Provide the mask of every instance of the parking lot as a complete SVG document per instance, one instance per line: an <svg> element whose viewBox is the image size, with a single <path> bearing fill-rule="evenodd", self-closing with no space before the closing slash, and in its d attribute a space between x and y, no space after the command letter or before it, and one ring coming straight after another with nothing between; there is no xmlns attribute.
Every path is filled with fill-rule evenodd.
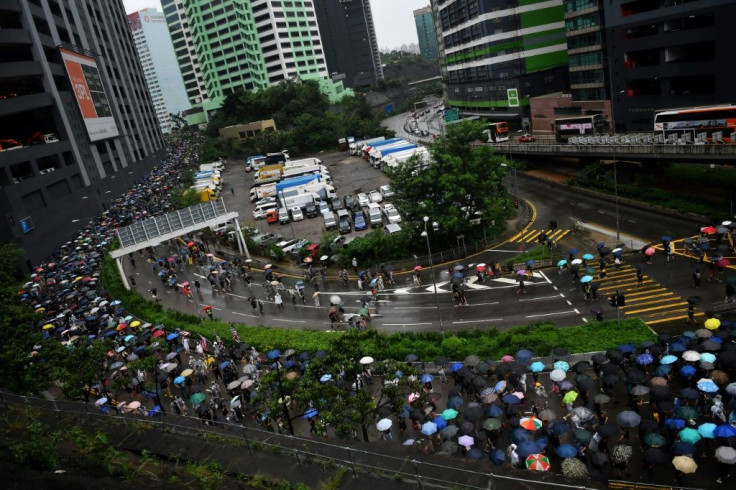
<svg viewBox="0 0 736 490"><path fill-rule="evenodd" d="M247 226L257 228L260 233L279 233L284 239L303 238L319 244L325 231L323 218L320 216L286 224L273 223L269 224L264 219L254 220L252 213L254 206L248 199L249 190L254 180L254 172L246 173L244 160L229 160L223 175L224 186L222 196L228 210L239 212L241 227ZM367 193L389 183L389 178L379 169L375 169L366 161L350 155L348 151L326 153L297 157L293 157L294 160L303 158L314 157L321 159L323 164L328 168L338 196L341 200L348 194L357 200L357 193ZM371 232L373 228L369 227L365 230L357 232L353 230L345 237L361 236ZM389 223L384 216L384 225ZM388 201L384 200L381 205Z"/></svg>

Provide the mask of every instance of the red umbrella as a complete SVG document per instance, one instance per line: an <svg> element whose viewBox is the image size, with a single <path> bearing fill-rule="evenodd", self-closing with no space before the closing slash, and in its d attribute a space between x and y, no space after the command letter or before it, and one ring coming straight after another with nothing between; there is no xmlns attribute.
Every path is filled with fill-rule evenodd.
<svg viewBox="0 0 736 490"><path fill-rule="evenodd" d="M120 323L116 328L117 331L121 331L125 329L128 326L124 323Z"/></svg>
<svg viewBox="0 0 736 490"><path fill-rule="evenodd" d="M650 247L645 250L645 254L646 256L650 256L654 255L655 251L656 250L652 247Z"/></svg>
<svg viewBox="0 0 736 490"><path fill-rule="evenodd" d="M420 265L418 265L414 267L415 272L417 270L421 270L422 268L422 266Z"/></svg>
<svg viewBox="0 0 736 490"><path fill-rule="evenodd" d="M701 233L708 234L713 234L717 231L715 227L711 226L707 226L700 229Z"/></svg>
<svg viewBox="0 0 736 490"><path fill-rule="evenodd" d="M189 281L185 281L181 283L181 286L184 287L189 286Z"/></svg>
<svg viewBox="0 0 736 490"><path fill-rule="evenodd" d="M165 335L165 331L163 330L158 330L153 333L152 337L156 338Z"/></svg>
<svg viewBox="0 0 736 490"><path fill-rule="evenodd" d="M724 257L716 262L716 266L721 267L725 267L729 265L730 265L730 261Z"/></svg>
<svg viewBox="0 0 736 490"><path fill-rule="evenodd" d="M212 306L208 305L204 305L202 308L202 311L207 311L212 309Z"/></svg>
<svg viewBox="0 0 736 490"><path fill-rule="evenodd" d="M195 243L191 241L187 243L187 247L192 247L196 244Z"/></svg>

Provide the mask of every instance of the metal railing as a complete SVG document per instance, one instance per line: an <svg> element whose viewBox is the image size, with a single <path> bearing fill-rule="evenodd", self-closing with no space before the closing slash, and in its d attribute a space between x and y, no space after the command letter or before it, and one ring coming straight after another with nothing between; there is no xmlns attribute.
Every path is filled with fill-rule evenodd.
<svg viewBox="0 0 736 490"><path fill-rule="evenodd" d="M424 484L445 488L455 488L460 484L463 488L476 489L508 489L512 485L527 488L531 486L582 489L591 488L586 486L557 483L550 480L560 476L543 473L535 473L536 479L528 479L473 469L477 465L468 460L454 459L455 466L438 464L414 458L411 454L401 457L365 450L360 448L334 444L314 439L275 433L249 425L216 422L180 415L159 413L152 418L135 413L119 414L105 414L92 404L74 401L44 399L18 395L0 390L0 401L8 411L12 406L82 416L90 422L103 423L117 422L138 431L143 425L150 429L161 429L172 433L191 436L211 435L230 439L234 442L243 442L249 451L257 451L263 448L277 453L294 457L298 466L307 463L328 461L350 469L354 476L365 473L416 482L421 489ZM120 448L129 436L115 444Z"/></svg>

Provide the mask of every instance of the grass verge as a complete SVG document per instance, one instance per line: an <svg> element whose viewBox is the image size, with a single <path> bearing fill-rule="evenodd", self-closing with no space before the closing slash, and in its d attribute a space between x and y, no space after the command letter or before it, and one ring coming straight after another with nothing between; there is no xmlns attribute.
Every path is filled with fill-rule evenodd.
<svg viewBox="0 0 736 490"><path fill-rule="evenodd" d="M486 358L498 359L505 354L513 354L523 348L530 349L538 356L547 356L554 347L563 347L573 353L606 350L625 343L639 343L657 338L640 319L621 320L620 327L616 320L591 323L575 327L557 328L553 323L534 323L501 331L495 328L461 330L443 339L440 332L404 333L385 334L372 329L354 337L360 346L359 351L376 359L403 359L409 354L416 354L420 360L429 361L440 355L459 360L473 354ZM111 296L122 301L128 313L153 324L164 324L170 332L177 328L188 331L195 337L200 334L211 340L216 332L226 343L232 343L229 324L214 320L206 320L203 325L198 317L177 311L164 309L161 304L147 300L135 292L125 289L113 259L107 254L103 267L103 278L107 289ZM299 352L325 350L329 348L331 340L343 333L307 329L303 330L281 329L235 324L239 336L260 351L294 349Z"/></svg>

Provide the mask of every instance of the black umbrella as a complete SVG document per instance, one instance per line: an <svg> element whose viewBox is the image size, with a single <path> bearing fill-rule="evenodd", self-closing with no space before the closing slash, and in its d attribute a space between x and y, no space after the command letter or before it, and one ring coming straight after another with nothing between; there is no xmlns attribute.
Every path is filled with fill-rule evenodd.
<svg viewBox="0 0 736 490"><path fill-rule="evenodd" d="M476 365L475 370L478 372L484 374L488 373L492 368L492 366L488 363L484 361Z"/></svg>
<svg viewBox="0 0 736 490"><path fill-rule="evenodd" d="M626 372L626 380L631 383L638 384L644 383L646 380L646 374L639 370L633 369Z"/></svg>
<svg viewBox="0 0 736 490"><path fill-rule="evenodd" d="M674 410L674 406L673 401L669 400L665 400L657 403L657 405L660 411L665 412L671 412Z"/></svg>
<svg viewBox="0 0 736 490"><path fill-rule="evenodd" d="M680 391L680 395L684 398L686 399L695 400L699 398L700 394L698 390L688 387L686 387Z"/></svg>
<svg viewBox="0 0 736 490"><path fill-rule="evenodd" d="M591 378L586 375L579 375L576 379L577 385L580 390L585 391L591 390L595 386L595 382Z"/></svg>
<svg viewBox="0 0 736 490"><path fill-rule="evenodd" d="M671 401L674 397L670 389L666 386L655 386L651 388L649 395L652 402L656 402L667 401Z"/></svg>
<svg viewBox="0 0 736 490"><path fill-rule="evenodd" d="M638 427L644 432L656 432L659 430L659 426L657 422L650 418L642 419Z"/></svg>
<svg viewBox="0 0 736 490"><path fill-rule="evenodd" d="M480 391L484 388L488 386L488 381L482 376L477 376L472 379L471 383L476 390L476 391Z"/></svg>
<svg viewBox="0 0 736 490"><path fill-rule="evenodd" d="M698 296L691 296L687 298L687 302L691 304L698 304L702 302L702 297Z"/></svg>
<svg viewBox="0 0 736 490"><path fill-rule="evenodd" d="M603 437L607 439L614 439L618 438L621 434L621 429L616 425L609 423L601 425L597 428L597 432Z"/></svg>
<svg viewBox="0 0 736 490"><path fill-rule="evenodd" d="M462 414L463 420L469 421L473 422L479 420L483 415L483 408L480 406L475 406L467 408L464 412L463 410Z"/></svg>
<svg viewBox="0 0 736 490"><path fill-rule="evenodd" d="M388 405L384 405L377 410L377 415L381 418L386 418L390 416L393 412L392 408Z"/></svg>
<svg viewBox="0 0 736 490"><path fill-rule="evenodd" d="M570 355L569 351L566 349L561 347L557 347L557 348L552 349L551 354L555 360L566 360Z"/></svg>
<svg viewBox="0 0 736 490"><path fill-rule="evenodd" d="M607 361L607 357L603 354L601 353L597 353L592 356L591 359L594 363L598 364L602 364L606 362Z"/></svg>
<svg viewBox="0 0 736 490"><path fill-rule="evenodd" d="M623 362L624 356L622 352L616 349L611 349L606 352L607 359L608 358L612 363L619 364Z"/></svg>
<svg viewBox="0 0 736 490"><path fill-rule="evenodd" d="M612 387L616 385L619 381L619 376L614 374L607 374L602 377L602 381L604 386Z"/></svg>
<svg viewBox="0 0 736 490"><path fill-rule="evenodd" d="M651 464L655 465L659 465L663 464L668 460L667 456L664 451L658 448L648 448L644 450L643 457L644 461Z"/></svg>
<svg viewBox="0 0 736 490"><path fill-rule="evenodd" d="M590 368L591 366L589 362L587 361L581 361L572 366L572 370L578 373L582 372Z"/></svg>
<svg viewBox="0 0 736 490"><path fill-rule="evenodd" d="M611 253L611 251L607 246L606 248L605 246L598 249L598 252L601 257L603 257Z"/></svg>
<svg viewBox="0 0 736 490"><path fill-rule="evenodd" d="M510 372L510 368L508 364L506 363L502 363L495 368L495 373L498 377L499 379L503 378Z"/></svg>
<svg viewBox="0 0 736 490"><path fill-rule="evenodd" d="M671 339L671 335L666 333L660 333L658 337L661 342L667 342Z"/></svg>
<svg viewBox="0 0 736 490"><path fill-rule="evenodd" d="M599 468L607 464L609 460L607 455L602 452L594 452L591 456L591 462L593 466Z"/></svg>
<svg viewBox="0 0 736 490"><path fill-rule="evenodd" d="M522 375L527 372L527 367L517 362L514 362L509 365L511 372L518 375Z"/></svg>

